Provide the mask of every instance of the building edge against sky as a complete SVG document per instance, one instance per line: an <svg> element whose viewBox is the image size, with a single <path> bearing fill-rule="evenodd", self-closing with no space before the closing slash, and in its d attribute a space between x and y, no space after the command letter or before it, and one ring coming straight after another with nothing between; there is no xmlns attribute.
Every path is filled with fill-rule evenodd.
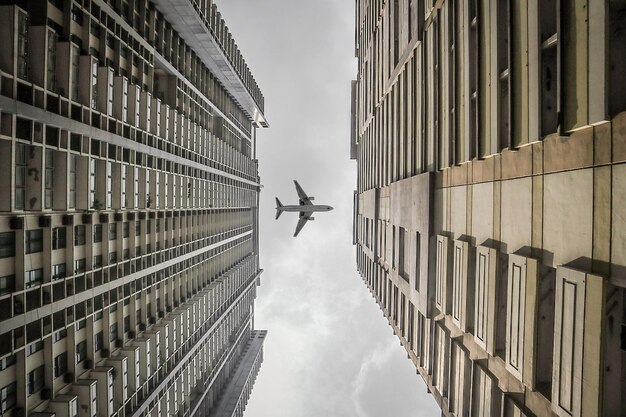
<svg viewBox="0 0 626 417"><path fill-rule="evenodd" d="M351 156L358 164L358 184L355 192L354 237L358 270L445 416L626 416L626 112L626 60L623 49L626 39L626 1L540 0L517 2L502 0L356 0L356 51L359 77L353 82Z"/></svg>
<svg viewBox="0 0 626 417"><path fill-rule="evenodd" d="M256 154L256 128L266 127L263 95L212 0L0 0L0 142L0 256L0 414L20 417L241 416L262 361L262 346L267 332L253 329L256 288L260 283L258 209L260 184Z"/></svg>

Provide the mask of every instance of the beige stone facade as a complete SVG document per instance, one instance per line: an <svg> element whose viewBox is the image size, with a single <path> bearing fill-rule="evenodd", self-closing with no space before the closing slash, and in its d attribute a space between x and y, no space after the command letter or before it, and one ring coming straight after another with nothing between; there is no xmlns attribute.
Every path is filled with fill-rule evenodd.
<svg viewBox="0 0 626 417"><path fill-rule="evenodd" d="M626 134L624 34L626 27L626 3L619 1L552 0L515 2L492 0L357 0L356 45L359 74L353 86L353 127L351 153L358 165L358 187L355 197L355 236L358 270L446 416L620 416L626 414Z"/></svg>
<svg viewBox="0 0 626 417"><path fill-rule="evenodd" d="M113 417L210 416L217 412L218 399L229 391L219 415L241 415L261 362L264 333L253 331L255 290L260 281L258 226L259 183L255 129L265 126L263 96L213 0L18 0L0 2L0 307L0 415L15 417Z"/></svg>

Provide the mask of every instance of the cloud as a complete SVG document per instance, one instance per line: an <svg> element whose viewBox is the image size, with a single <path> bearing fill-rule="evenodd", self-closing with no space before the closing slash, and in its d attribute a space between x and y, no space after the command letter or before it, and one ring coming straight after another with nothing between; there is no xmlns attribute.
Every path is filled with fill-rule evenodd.
<svg viewBox="0 0 626 417"><path fill-rule="evenodd" d="M260 214L262 276L255 311L255 327L269 329L264 349L265 359L246 410L246 417L352 417L411 416L426 403L433 404L406 355L356 271L355 254L352 244L352 197L356 179L356 166L349 158L350 112L350 81L355 77L353 1L331 0L217 0L218 6L240 49L265 96L266 114L271 128L258 131L257 152L262 183ZM297 199L292 179L297 179L307 193L316 197L316 203L334 205L335 211L320 214L302 230L298 238L292 238L298 217L285 213L275 222L274 197L289 205Z"/></svg>

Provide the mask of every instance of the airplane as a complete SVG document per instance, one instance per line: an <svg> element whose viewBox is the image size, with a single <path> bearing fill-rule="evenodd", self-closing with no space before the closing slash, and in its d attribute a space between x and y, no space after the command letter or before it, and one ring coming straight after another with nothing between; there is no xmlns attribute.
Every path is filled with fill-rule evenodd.
<svg viewBox="0 0 626 417"><path fill-rule="evenodd" d="M308 197L296 180L294 182L299 198L299 205L283 205L277 197L276 200L276 215L275 219L278 219L282 213L286 211L293 212L299 212L299 220L296 227L294 237L296 237L307 222L307 221L315 219L311 215L315 212L320 212L333 210L333 207L326 205L315 205L310 202L315 199L312 197Z"/></svg>

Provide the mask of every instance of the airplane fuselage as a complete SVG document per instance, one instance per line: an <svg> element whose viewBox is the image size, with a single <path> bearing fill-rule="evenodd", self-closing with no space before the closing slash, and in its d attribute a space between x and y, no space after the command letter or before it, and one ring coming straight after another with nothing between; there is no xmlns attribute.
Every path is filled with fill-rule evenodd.
<svg viewBox="0 0 626 417"><path fill-rule="evenodd" d="M332 206L322 205L285 205L277 208L279 211L292 212L319 212L332 210Z"/></svg>

